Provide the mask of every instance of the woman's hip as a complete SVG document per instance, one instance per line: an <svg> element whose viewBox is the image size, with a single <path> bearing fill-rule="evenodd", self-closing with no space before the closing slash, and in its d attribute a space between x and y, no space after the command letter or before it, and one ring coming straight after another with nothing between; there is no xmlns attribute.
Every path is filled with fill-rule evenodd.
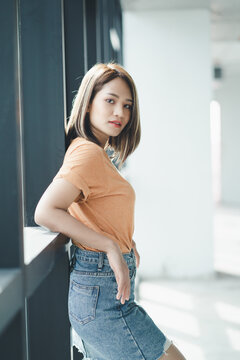
<svg viewBox="0 0 240 360"><path fill-rule="evenodd" d="M104 320L105 315L118 316L119 307L121 307L121 311L125 312L130 310L135 297L134 290L135 285L136 267L135 256L133 252L127 254L123 254L129 269L129 273L131 288L129 300L123 305L116 298L118 290L116 279L114 273L109 264L106 254L101 252L91 252L77 248L74 254L74 259L72 259L72 268L70 273L69 292L69 297L68 301L69 307L69 315L71 316L82 325L95 320L97 315L98 319Z"/></svg>

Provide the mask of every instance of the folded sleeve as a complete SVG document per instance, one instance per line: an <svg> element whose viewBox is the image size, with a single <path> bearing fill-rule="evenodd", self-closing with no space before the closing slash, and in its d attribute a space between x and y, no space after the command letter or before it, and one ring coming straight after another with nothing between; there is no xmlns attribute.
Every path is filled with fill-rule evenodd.
<svg viewBox="0 0 240 360"><path fill-rule="evenodd" d="M101 150L94 144L81 144L73 149L72 151L67 151L65 155L63 163L61 167L56 175L53 179L53 181L59 178L64 178L75 186L79 189L79 196L73 202L82 202L86 201L89 197L94 195L103 180L102 176L103 170L103 162Z"/></svg>

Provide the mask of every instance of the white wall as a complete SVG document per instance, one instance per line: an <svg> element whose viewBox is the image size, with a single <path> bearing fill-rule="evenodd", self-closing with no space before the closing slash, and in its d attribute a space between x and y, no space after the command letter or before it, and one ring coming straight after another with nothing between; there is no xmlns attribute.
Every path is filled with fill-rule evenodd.
<svg viewBox="0 0 240 360"><path fill-rule="evenodd" d="M207 276L213 272L213 239L212 222L213 212L211 183L209 106L211 98L210 33L210 16L207 10L180 10L182 11L125 12L123 16L124 46L124 64L135 80L139 92L142 129L142 139L138 149L129 157L127 170L129 179L136 191L135 239L141 254L141 266L138 274L143 277L174 277L179 278L201 276Z"/></svg>
<svg viewBox="0 0 240 360"><path fill-rule="evenodd" d="M222 127L221 135L222 139L221 144L221 188L222 192L221 197L221 202L229 205L240 206L240 65L236 66L226 65L224 67L222 86L217 90L215 90L214 99L220 103L221 109L221 121Z"/></svg>

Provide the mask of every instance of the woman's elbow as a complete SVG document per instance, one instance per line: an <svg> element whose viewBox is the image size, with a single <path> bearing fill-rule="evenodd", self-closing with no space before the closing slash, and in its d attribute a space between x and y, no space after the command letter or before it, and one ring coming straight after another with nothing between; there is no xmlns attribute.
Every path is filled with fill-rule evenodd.
<svg viewBox="0 0 240 360"><path fill-rule="evenodd" d="M45 226L45 223L46 219L44 219L44 212L37 206L35 210L34 216L34 220L37 225L41 226Z"/></svg>
<svg viewBox="0 0 240 360"><path fill-rule="evenodd" d="M40 225L41 220L40 216L40 212L38 208L38 205L35 209L34 216L34 222L38 225Z"/></svg>
<svg viewBox="0 0 240 360"><path fill-rule="evenodd" d="M44 209L41 207L37 206L35 210L34 216L34 220L36 224L45 228L52 232L57 232L54 225L51 220L51 217L49 213L48 209Z"/></svg>

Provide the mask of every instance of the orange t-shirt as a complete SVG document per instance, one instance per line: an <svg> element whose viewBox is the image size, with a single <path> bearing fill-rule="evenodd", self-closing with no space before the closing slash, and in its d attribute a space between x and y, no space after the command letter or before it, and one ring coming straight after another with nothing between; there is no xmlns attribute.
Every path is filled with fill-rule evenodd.
<svg viewBox="0 0 240 360"><path fill-rule="evenodd" d="M117 242L121 249L122 253L130 252L132 247L132 238L134 230L134 215L135 193L133 188L130 184L120 173L113 164L104 149L92 142L80 137L76 137L71 143L66 151L63 163L53 180L60 178L64 178L75 186L80 190L80 194L68 208L68 212L74 217L96 232L103 234ZM72 242L77 246L83 249L95 251L100 251L80 244L72 239Z"/></svg>

